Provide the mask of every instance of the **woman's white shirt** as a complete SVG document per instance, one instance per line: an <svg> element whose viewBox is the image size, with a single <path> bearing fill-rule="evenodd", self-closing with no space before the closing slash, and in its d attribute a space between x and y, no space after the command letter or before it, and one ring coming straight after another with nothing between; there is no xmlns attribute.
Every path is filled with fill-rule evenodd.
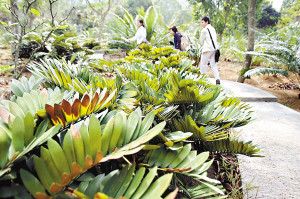
<svg viewBox="0 0 300 199"><path fill-rule="evenodd" d="M146 38L147 32L146 34L146 30L142 25L137 31L134 37L133 37L127 40L129 41L133 41L137 40L137 43L138 45L145 41L147 41Z"/></svg>
<svg viewBox="0 0 300 199"><path fill-rule="evenodd" d="M201 30L200 41L200 42L203 46L202 52L214 51L214 50L218 49L217 36L215 28L208 24L206 27ZM216 48L213 47L212 41L209 34L208 30L208 28L210 32L214 42Z"/></svg>

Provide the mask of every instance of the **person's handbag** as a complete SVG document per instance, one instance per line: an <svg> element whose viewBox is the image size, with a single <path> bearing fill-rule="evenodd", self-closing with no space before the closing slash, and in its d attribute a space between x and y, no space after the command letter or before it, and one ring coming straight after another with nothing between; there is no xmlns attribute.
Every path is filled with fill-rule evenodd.
<svg viewBox="0 0 300 199"><path fill-rule="evenodd" d="M208 28L207 29L208 31L211 39L212 41L213 46L216 51L215 52L215 62L218 62L219 60L220 54L220 50L218 49L216 49L215 45L210 32Z"/></svg>
<svg viewBox="0 0 300 199"><path fill-rule="evenodd" d="M185 50L190 44L189 40L188 40L187 36L182 36L181 39L181 45L180 46L181 50Z"/></svg>

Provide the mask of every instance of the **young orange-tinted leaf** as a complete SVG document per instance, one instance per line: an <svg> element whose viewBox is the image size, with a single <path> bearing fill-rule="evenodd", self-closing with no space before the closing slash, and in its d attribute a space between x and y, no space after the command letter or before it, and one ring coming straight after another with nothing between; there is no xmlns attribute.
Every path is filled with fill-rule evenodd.
<svg viewBox="0 0 300 199"><path fill-rule="evenodd" d="M43 88L44 89L40 92L48 98L48 93L47 89Z"/></svg>
<svg viewBox="0 0 300 199"><path fill-rule="evenodd" d="M11 114L8 110L2 107L0 107L0 116L5 123L8 123L9 115L10 117L11 122L13 122L13 121L15 117L15 116Z"/></svg>
<svg viewBox="0 0 300 199"><path fill-rule="evenodd" d="M103 103L107 98L109 95L109 91L107 91L107 88L104 88L100 95L98 102L94 110L96 111L101 107Z"/></svg>
<svg viewBox="0 0 300 199"><path fill-rule="evenodd" d="M63 173L62 177L61 178L61 185L64 186L65 186L70 183L71 179L71 175L66 174L68 173Z"/></svg>
<svg viewBox="0 0 300 199"><path fill-rule="evenodd" d="M55 116L54 113L54 108L50 105L46 104L45 107L47 114L49 115L54 126L56 126L60 123L59 122Z"/></svg>
<svg viewBox="0 0 300 199"><path fill-rule="evenodd" d="M103 157L103 153L100 151L98 151L96 157L92 166L93 166L99 163Z"/></svg>
<svg viewBox="0 0 300 199"><path fill-rule="evenodd" d="M64 115L66 119L67 124L69 124L73 121L72 114L72 107L70 103L64 99L63 98L62 105L62 110Z"/></svg>
<svg viewBox="0 0 300 199"><path fill-rule="evenodd" d="M90 169L93 163L93 161L91 157L90 156L86 156L85 164L84 167L83 171L85 171L89 169L89 167Z"/></svg>
<svg viewBox="0 0 300 199"><path fill-rule="evenodd" d="M75 178L83 172L81 166L80 168L80 164L79 166L75 161L72 165L71 174L73 180Z"/></svg>
<svg viewBox="0 0 300 199"><path fill-rule="evenodd" d="M92 100L89 108L87 114L88 115L93 112L97 102L98 102L99 98L99 94L96 92L93 99Z"/></svg>
<svg viewBox="0 0 300 199"><path fill-rule="evenodd" d="M79 131L75 126L71 124L70 128L72 135L74 139L79 138L81 138L81 135Z"/></svg>
<svg viewBox="0 0 300 199"><path fill-rule="evenodd" d="M110 92L110 94L102 104L100 108L101 109L105 108L106 107L110 104L112 99L115 97L116 91L115 89L111 94Z"/></svg>
<svg viewBox="0 0 300 199"><path fill-rule="evenodd" d="M66 124L66 121L63 114L62 109L62 105L56 104L54 104L54 114L62 125L64 128Z"/></svg>
<svg viewBox="0 0 300 199"><path fill-rule="evenodd" d="M81 104L81 101L79 99L75 99L74 103L73 103L72 107L73 121L77 121L79 117L79 113Z"/></svg>
<svg viewBox="0 0 300 199"><path fill-rule="evenodd" d="M51 199L52 197L42 193L41 194L40 192L36 193L36 197L35 195L36 199Z"/></svg>
<svg viewBox="0 0 300 199"><path fill-rule="evenodd" d="M56 194L60 192L62 190L63 186L56 183L53 183L50 188L50 192L54 194Z"/></svg>
<svg viewBox="0 0 300 199"><path fill-rule="evenodd" d="M82 117L86 115L87 113L88 107L89 109L90 101L90 97L86 94L85 94L82 100L80 110L80 117Z"/></svg>

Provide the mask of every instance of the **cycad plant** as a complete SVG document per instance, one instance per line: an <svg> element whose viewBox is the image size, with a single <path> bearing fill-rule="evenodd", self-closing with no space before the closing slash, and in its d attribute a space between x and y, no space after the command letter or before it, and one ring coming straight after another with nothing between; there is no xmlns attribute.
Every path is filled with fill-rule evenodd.
<svg viewBox="0 0 300 199"><path fill-rule="evenodd" d="M252 121L253 117L248 105L242 103L240 99L226 97L221 88L210 84L207 79L195 73L191 70L193 62L186 63L187 61L181 57L178 62L171 66L164 65L162 61L159 61L163 66L158 74L158 69L146 64L133 64L125 63L117 68L125 75L126 79L132 80L130 86L137 91L142 106L150 106L152 110L156 110L160 119L169 121L168 126L172 131L180 131L194 133L189 139L200 142L203 147L212 152L224 151L250 155L254 154L254 147L246 152L249 146L245 144L245 148L233 148L234 143L242 145L245 143L236 141L230 139L229 132L230 128L244 125ZM137 49L128 54L130 58L128 62L130 62L134 59L133 55L144 57L143 53L147 53L142 46L141 52L137 53ZM169 112L162 115L158 112L163 110L162 107L168 108L173 107ZM148 56L151 61L155 52L156 48L152 48L154 52L148 54L153 56ZM225 140L222 142L216 142L220 145L208 144L218 140ZM163 60L167 57L160 56L158 60ZM166 54L169 58L173 56Z"/></svg>
<svg viewBox="0 0 300 199"><path fill-rule="evenodd" d="M237 31L233 31L233 35L231 35L222 39L222 43L219 45L223 53L224 51L224 56L223 56L225 60L234 61L238 60L237 61L241 63L244 61L247 52L247 38L243 34L236 30ZM268 64L267 60L262 57L257 56L253 56L252 59L252 64L250 65L255 65ZM255 41L255 48L254 46L255 51L260 51L263 49L259 46L262 41L263 40L257 39Z"/></svg>
<svg viewBox="0 0 300 199"><path fill-rule="evenodd" d="M117 15L112 13L115 18L115 20L107 24L105 28L106 28L107 32L106 34L111 47L120 47L124 49L133 49L137 47L135 42L128 43L121 39L122 37L127 38L132 38L135 34L137 30L136 24L138 19L142 19L147 32L147 40L151 43L156 45L161 43L163 40L168 41L166 36L168 32L168 28L166 24L164 24L161 14L157 11L155 7L151 6L145 11L143 9L139 10L139 14L135 16L131 15L126 9L120 6L124 13L123 17Z"/></svg>
<svg viewBox="0 0 300 199"><path fill-rule="evenodd" d="M296 55L300 49L300 41L298 36L297 38L297 33L299 33L299 27L300 27L299 23L294 23L296 24L291 24L287 27L280 30L281 31L271 33L266 35L262 34L260 38L262 42L259 46L262 50L262 51L251 52L251 54L257 56L262 57L268 60L274 66L266 68L264 67L259 67L251 69L245 72L244 76L249 78L254 75L269 74L280 74L285 76L289 78L291 74L294 74L298 82L294 82L300 89L300 57Z"/></svg>
<svg viewBox="0 0 300 199"><path fill-rule="evenodd" d="M195 64L193 65L198 66L201 60L202 51L202 47L203 47L200 43L200 29L196 29L191 35L191 33L187 33L187 38L188 36L190 43L191 41L190 47L187 51L188 53L188 57L196 62L193 63Z"/></svg>
<svg viewBox="0 0 300 199"><path fill-rule="evenodd" d="M189 198L200 198L204 197L225 198L225 191L220 182L207 176L207 171L212 164L211 153L237 153L252 156L258 156L259 148L250 142L247 143L230 138L230 128L245 125L253 120L253 116L247 104L243 104L239 99L226 96L221 87L210 84L206 77L199 75L192 65L193 61L189 60L185 55L171 49L160 49L149 46L143 46L149 50L141 53L148 53L147 57L142 57L136 62L129 57L118 62L116 69L116 79L108 80L93 70L62 60L49 59L31 65L30 69L35 76L42 78L37 80L22 78L21 82L13 81L10 86L14 94L11 100L1 101L0 122L0 197L71 198L176 198L177 191ZM187 177L198 183L193 186L186 184Z"/></svg>

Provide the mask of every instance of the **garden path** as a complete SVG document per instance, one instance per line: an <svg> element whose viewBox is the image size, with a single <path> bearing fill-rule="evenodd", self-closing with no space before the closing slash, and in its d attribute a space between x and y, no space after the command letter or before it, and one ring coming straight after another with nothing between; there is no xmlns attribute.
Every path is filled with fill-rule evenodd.
<svg viewBox="0 0 300 199"><path fill-rule="evenodd" d="M245 193L245 198L264 198L268 199L283 198L300 198L300 140L300 113L278 103L275 97L266 92L249 85L223 80L220 84L225 88L225 92L229 93L233 91L235 95L241 97L243 101L247 101L253 108L252 109L255 113L256 121L245 126L234 129L240 135L239 139L245 141L251 140L261 148L261 152L265 157L261 158L255 157L250 157L239 155L240 165L240 169L242 173L242 181ZM246 186L254 188L247 191Z"/></svg>

